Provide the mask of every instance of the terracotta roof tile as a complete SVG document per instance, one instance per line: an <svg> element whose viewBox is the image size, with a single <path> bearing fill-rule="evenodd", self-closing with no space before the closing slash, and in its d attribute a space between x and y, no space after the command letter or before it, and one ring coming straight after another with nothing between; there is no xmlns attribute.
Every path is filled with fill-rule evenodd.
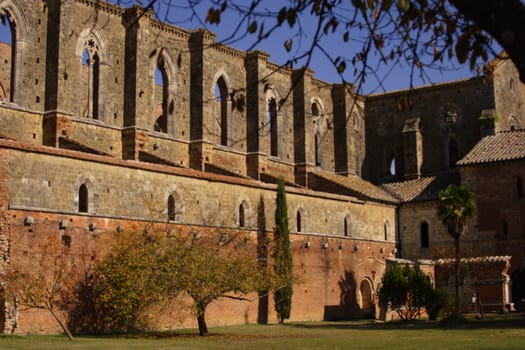
<svg viewBox="0 0 525 350"><path fill-rule="evenodd" d="M358 176L354 175L343 176L327 172L318 171L314 171L309 174L311 177L312 175L322 179L322 180L330 182L336 185L341 191L347 193L339 193L342 194L353 195L359 198L364 198L368 200L374 200L392 203L397 203L398 200L382 188L362 179ZM330 191L334 189L327 185L323 188L319 188L316 190L321 190Z"/></svg>
<svg viewBox="0 0 525 350"><path fill-rule="evenodd" d="M485 263L504 262L508 262L510 261L512 257L510 256L486 256L482 257L462 258L460 260L461 263ZM456 260L452 258L448 258L450 259L438 259L434 261L438 265L450 264L454 262Z"/></svg>
<svg viewBox="0 0 525 350"><path fill-rule="evenodd" d="M468 165L519 159L525 158L525 129L522 130L501 132L495 135L484 137L468 152L466 156L457 163L459 165Z"/></svg>
<svg viewBox="0 0 525 350"><path fill-rule="evenodd" d="M416 179L393 183L383 184L382 188L398 199L401 202L417 202L437 200L439 192L444 189L450 184L459 184L459 174L456 172L452 172L428 177L423 177Z"/></svg>

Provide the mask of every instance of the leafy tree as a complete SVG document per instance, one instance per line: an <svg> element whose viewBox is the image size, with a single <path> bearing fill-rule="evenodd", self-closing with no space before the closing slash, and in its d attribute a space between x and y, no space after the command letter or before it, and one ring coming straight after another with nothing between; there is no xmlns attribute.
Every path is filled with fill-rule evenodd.
<svg viewBox="0 0 525 350"><path fill-rule="evenodd" d="M16 303L31 309L40 309L47 310L53 317L70 340L74 339L72 334L68 328L59 310L61 304L73 286L75 282L73 271L73 258L69 251L69 247L65 246L54 236L49 236L41 248L40 254L34 253L33 263L29 265L18 265L16 268L10 265L5 267L5 273L0 276L7 291Z"/></svg>
<svg viewBox="0 0 525 350"><path fill-rule="evenodd" d="M207 306L212 302L220 298L227 298L239 300L248 300L245 295L267 288L268 276L265 269L261 268L257 256L257 245L248 237L235 233L227 233L223 232L217 235L202 237L198 235L177 235L170 239L171 243L165 260L161 265L166 273L165 278L161 283L167 287L166 294L168 296L180 289L190 296L193 301L200 335L206 335L208 331L205 316Z"/></svg>
<svg viewBox="0 0 525 350"><path fill-rule="evenodd" d="M161 287L157 282L159 275L157 263L161 256L164 247L168 244L166 236L161 234L133 231L119 233L116 241L105 258L96 266L91 283L96 298L95 302L97 314L95 319L99 318L100 324L91 325L98 331L105 330L124 332L142 328L148 321L146 314L148 307L158 302L162 298Z"/></svg>
<svg viewBox="0 0 525 350"><path fill-rule="evenodd" d="M450 304L450 298L449 294L445 291L437 289L432 289L427 296L426 306L426 310L430 320L436 320L443 309Z"/></svg>
<svg viewBox="0 0 525 350"><path fill-rule="evenodd" d="M285 319L290 317L293 288L293 264L289 236L287 202L286 200L285 185L283 180L279 180L278 185L276 202L274 238L275 242L274 263L274 269L276 277L279 282L278 288L274 292L275 309L278 315L279 323L283 323Z"/></svg>
<svg viewBox="0 0 525 350"><path fill-rule="evenodd" d="M454 264L455 270L455 306L456 312L459 312L459 293L460 271L460 241L461 237L467 230L469 221L475 215L475 209L474 194L464 186L459 186L450 184L446 189L441 191L438 195L439 201L439 205L437 210L437 214L439 218L446 227L448 232L454 238L455 256L455 260Z"/></svg>
<svg viewBox="0 0 525 350"><path fill-rule="evenodd" d="M421 316L421 310L430 300L430 296L433 291L431 284L427 276L423 273L418 264L413 267L406 265L402 268L398 263L394 263L391 268L386 271L382 280L382 286L379 292L380 303L385 307L389 306L396 311L400 318L404 321L410 320Z"/></svg>
<svg viewBox="0 0 525 350"><path fill-rule="evenodd" d="M337 0L292 0L277 2L254 0L247 2L241 0L215 1L195 0L187 4L188 20L202 24L219 25L228 11L236 14L240 22L225 40L224 44L231 44L250 35L253 39L252 50L260 43L286 28L290 34L283 40L283 46L291 54L286 66L308 66L314 53L324 55L336 68L344 80L355 82L358 91L367 77L372 76L381 84L382 77L376 75L379 67L397 64L409 67L411 77L417 74L427 81L426 68L444 68L444 61L455 57L459 63L469 62L471 69L490 70L490 65L483 65L500 51L494 40L506 51L518 69L521 80L525 83L525 34L522 28L522 20L525 16L525 4L519 0L356 0L349 1ZM179 24L186 19L175 16L175 11L182 14L180 3L153 1L148 3L148 8L154 7L161 19ZM335 41L342 43L332 51L326 43ZM350 66L354 76L349 79L345 78ZM129 3L119 0L124 6Z"/></svg>
<svg viewBox="0 0 525 350"><path fill-rule="evenodd" d="M240 300L248 300L245 296L249 293L264 289L269 280L266 269L262 269L257 259L256 245L249 237L236 233L224 233L204 235L196 232L169 234L161 232L127 233L124 242L115 244L99 268L98 301L98 308L106 314L106 325L115 329L128 330L145 325L149 319L144 318L143 312L149 307L158 303L172 301L181 296L189 296L192 300L201 336L208 334L205 315L207 306L212 302L220 298L230 298Z"/></svg>

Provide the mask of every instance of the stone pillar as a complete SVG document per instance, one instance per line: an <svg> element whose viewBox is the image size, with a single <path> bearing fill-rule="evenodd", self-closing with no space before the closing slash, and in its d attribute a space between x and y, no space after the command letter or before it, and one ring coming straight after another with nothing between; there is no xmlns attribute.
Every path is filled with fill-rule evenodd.
<svg viewBox="0 0 525 350"><path fill-rule="evenodd" d="M147 55L144 51L139 49L139 43L143 34L142 33L149 24L153 13L151 10L144 13L144 9L139 6L134 6L126 10L124 17L124 24L127 28L125 42L125 82L126 90L124 104L124 128L122 132L122 159L139 160L140 150L145 148L144 147L147 142L147 130L152 128L150 124L151 115L151 101L147 97L151 86L148 86L146 80L149 80Z"/></svg>
<svg viewBox="0 0 525 350"><path fill-rule="evenodd" d="M214 101L215 97L206 92L204 87L206 74L205 59L205 52L215 41L215 35L212 33L203 29L200 29L193 32L190 39L190 50L191 54L190 63L190 145L190 167L199 170L203 170L208 151L214 143L214 127L213 114L210 110L212 103L205 103L205 101Z"/></svg>
<svg viewBox="0 0 525 350"><path fill-rule="evenodd" d="M310 102L307 98L307 92L311 90L311 80L313 72L307 69L300 69L293 72L291 85L293 89L293 104L294 126L294 148L295 170L295 182L303 186L307 186L307 176L310 168L314 167L314 151L313 124L311 120Z"/></svg>
<svg viewBox="0 0 525 350"><path fill-rule="evenodd" d="M247 154L247 173L251 178L259 179L261 173L266 167L270 138L268 133L261 132L261 129L266 127L266 114L267 102L265 96L265 90L267 83L265 80L266 66L269 55L260 51L248 52L245 60L247 97L247 123L246 127L248 156Z"/></svg>
<svg viewBox="0 0 525 350"><path fill-rule="evenodd" d="M359 151L355 149L355 130L353 126L353 113L357 113L357 107L354 105L355 99L353 95L351 86L347 84L338 84L333 86L332 90L334 130L334 150L335 172L342 175L356 175L355 152Z"/></svg>
<svg viewBox="0 0 525 350"><path fill-rule="evenodd" d="M423 160L423 152L422 135L419 118L412 118L405 121L402 132L404 155L404 171L405 179L413 179L421 177L421 167Z"/></svg>

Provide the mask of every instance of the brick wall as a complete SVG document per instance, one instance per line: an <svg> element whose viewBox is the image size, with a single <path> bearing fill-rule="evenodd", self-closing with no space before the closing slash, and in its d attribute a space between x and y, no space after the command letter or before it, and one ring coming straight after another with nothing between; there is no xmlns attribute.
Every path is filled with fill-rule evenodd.
<svg viewBox="0 0 525 350"><path fill-rule="evenodd" d="M348 238L324 235L291 234L291 244L295 272L299 277L295 287L290 321L350 318L375 311L372 309L361 309L364 304L361 288L362 283L368 283L375 294L385 267L384 259L393 253L393 243L379 242L354 238ZM111 220L101 217L70 215L23 210L12 210L8 213L10 226L12 230L12 263L25 270L39 274L40 251L50 239L60 239L64 234L72 238L68 255L77 268L77 278L94 262L102 257L116 235L117 227L127 229L141 229L145 223L131 220ZM270 295L267 305L255 295L251 295L246 302L223 300L212 303L207 311L207 318L210 325L240 324L245 322L254 323L263 318L273 323L277 321ZM47 333L60 331L54 320L46 311L38 310L20 311L17 323L16 333ZM183 326L195 326L195 322L187 309L173 307L162 311L161 315L153 323L159 329L171 329ZM202 226L190 226L171 224L169 230L208 230ZM24 222L27 217L31 217L33 223L29 225Z"/></svg>
<svg viewBox="0 0 525 350"><path fill-rule="evenodd" d="M478 241L475 248L480 254L503 255L512 256L511 265L511 271L525 268L525 251L524 247L525 225L523 218L523 213L525 209L525 198L519 195L517 183L519 178L523 179L525 175L525 164L522 159L488 164L483 164L461 167L462 182L475 192L476 200Z"/></svg>

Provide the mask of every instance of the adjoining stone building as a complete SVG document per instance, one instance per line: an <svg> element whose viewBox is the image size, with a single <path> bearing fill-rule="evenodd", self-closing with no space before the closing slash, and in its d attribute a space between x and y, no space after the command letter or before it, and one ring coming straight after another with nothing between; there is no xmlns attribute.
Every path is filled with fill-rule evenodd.
<svg viewBox="0 0 525 350"><path fill-rule="evenodd" d="M357 96L348 85L326 83L313 77L313 71L286 69L270 62L268 53L244 52L216 43L214 34L204 30L189 31L159 21L139 7L124 8L93 0L0 0L0 9L12 28L13 44L0 46L0 81L0 256L4 263L31 268L46 237L58 237L81 262L100 258L117 231L138 227L149 221L167 222L171 230L237 231L252 235L272 231L277 178L286 179L294 268L303 276L294 293L291 320L312 320L355 317L376 312L376 293L388 259L397 255L411 259L434 257L428 249L438 242L451 243L435 216L435 194L448 183L460 181L455 164L485 135L523 126L522 87L509 61L497 64L493 78L481 78L371 96ZM210 306L210 322L220 324L276 320L271 304L223 301ZM57 327L43 312L18 312L3 299L0 310L0 328L7 332L50 332ZM426 221L429 248L418 252L417 236ZM426 182L435 184L428 198L423 195ZM175 327L168 319L161 327ZM422 193L406 193L419 187Z"/></svg>

